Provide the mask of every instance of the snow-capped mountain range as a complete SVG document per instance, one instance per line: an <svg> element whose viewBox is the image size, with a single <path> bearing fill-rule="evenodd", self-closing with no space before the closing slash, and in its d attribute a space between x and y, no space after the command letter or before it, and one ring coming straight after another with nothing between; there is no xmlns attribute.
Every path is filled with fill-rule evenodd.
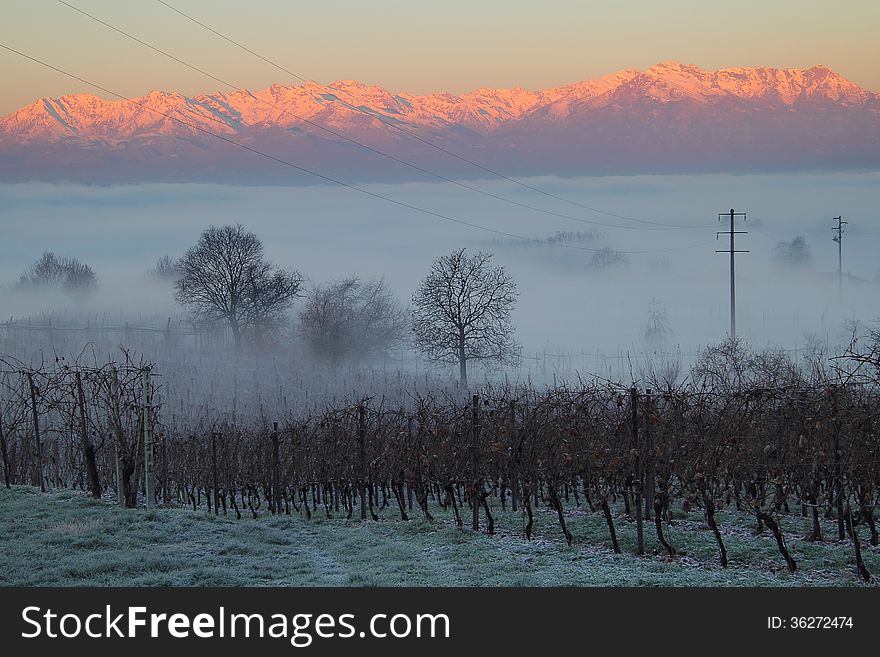
<svg viewBox="0 0 880 657"><path fill-rule="evenodd" d="M485 166L512 175L877 168L880 164L880 94L863 89L822 65L806 69L734 68L711 71L667 61L643 71L629 70L542 91L482 88L460 96L445 93L417 96L346 80L330 84L274 85L262 91L241 90L193 96L155 91L129 102L82 94L40 99L0 120L0 180L67 180L90 182L165 180L209 180L250 183L308 183L317 179L212 136L209 132L306 168L348 180L431 179L423 173L346 141L345 137L446 176L479 177L488 173L425 144L413 135Z"/></svg>

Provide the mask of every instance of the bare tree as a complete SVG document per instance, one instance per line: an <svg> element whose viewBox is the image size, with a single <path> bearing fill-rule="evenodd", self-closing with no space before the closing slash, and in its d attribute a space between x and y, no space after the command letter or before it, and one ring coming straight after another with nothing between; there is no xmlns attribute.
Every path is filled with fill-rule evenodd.
<svg viewBox="0 0 880 657"><path fill-rule="evenodd" d="M52 252L45 252L39 259L28 267L19 278L18 286L23 289L59 289L67 293L86 292L93 291L97 284L97 279L92 269L75 258L67 257L58 257Z"/></svg>
<svg viewBox="0 0 880 657"><path fill-rule="evenodd" d="M665 308L659 302L656 298L652 298L649 306L647 326L644 333L646 341L650 344L656 346L660 345L672 334L672 330L668 322L668 315Z"/></svg>
<svg viewBox="0 0 880 657"><path fill-rule="evenodd" d="M149 273L153 278L163 281L173 282L180 278L181 272L178 260L168 255L162 255L156 262L154 266Z"/></svg>
<svg viewBox="0 0 880 657"><path fill-rule="evenodd" d="M346 359L356 360L385 353L404 340L408 314L383 279L362 281L356 277L350 277L323 287L317 286L310 293L300 316L299 330L300 334L316 354L328 360L335 365Z"/></svg>
<svg viewBox="0 0 880 657"><path fill-rule="evenodd" d="M518 295L515 282L502 267L494 267L490 265L491 254L481 252L469 257L462 249L435 260L428 275L422 282L413 298L412 322L416 345L434 362L459 363L461 382L467 383L467 365L469 361L493 361L503 364L512 364L518 360L520 348L514 337L514 327L511 321L511 313Z"/></svg>
<svg viewBox="0 0 880 657"><path fill-rule="evenodd" d="M588 269L595 271L601 271L626 265L628 261L626 256L623 252L606 247L604 247L593 253L588 264Z"/></svg>
<svg viewBox="0 0 880 657"><path fill-rule="evenodd" d="M175 282L176 300L189 309L194 319L204 321L223 321L229 325L237 349L241 346L243 337L249 330L257 334L282 321L294 298L299 295L303 278L299 273L282 270L264 259L262 243L255 234L248 232L240 225L220 227L211 227L203 232L196 245L190 248L178 262L180 277Z"/></svg>
<svg viewBox="0 0 880 657"><path fill-rule="evenodd" d="M784 241L778 242L774 248L774 259L781 264L792 267L804 267L809 266L812 262L812 256L810 247L804 236L796 236L789 242Z"/></svg>

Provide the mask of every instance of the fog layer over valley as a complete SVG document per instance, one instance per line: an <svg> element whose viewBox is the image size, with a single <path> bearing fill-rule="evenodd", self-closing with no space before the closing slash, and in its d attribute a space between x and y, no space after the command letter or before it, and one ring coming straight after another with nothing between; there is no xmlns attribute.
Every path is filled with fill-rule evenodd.
<svg viewBox="0 0 880 657"><path fill-rule="evenodd" d="M852 322L870 323L878 316L880 262L876 258L880 229L873 208L880 183L879 173L852 174L653 176L529 180L527 184L617 216L598 213L501 181L477 181L474 186L578 221L541 213L444 184L368 185L363 188L410 205L499 232L530 238L531 242L467 226L339 187L245 187L195 184L160 184L102 187L32 183L0 186L0 214L3 230L0 265L0 318L16 320L51 315L56 326L103 324L164 327L168 316L180 327L185 313L174 301L173 284L148 277L160 255L180 256L209 225L241 224L262 239L268 260L306 276L306 288L354 276L384 280L406 305L435 258L461 248L494 253L493 264L504 266L518 285L519 297L513 317L523 356L522 364L489 375L548 382L555 373L564 378L594 373L613 378L629 379L630 360L636 377L647 361L678 361L686 368L702 347L724 340L728 332L729 266L727 236L715 237L730 226L716 217L732 208L749 213L747 222L738 223L737 248L751 251L737 256L737 331L751 346L801 350L816 343L831 350L847 342ZM97 293L85 297L23 291L13 287L24 270L47 250L88 264L98 277ZM406 349L358 373L347 364L332 377L345 379L341 394L349 394L365 382L377 388L376 370L384 381L453 381L455 368L433 368ZM329 391L328 368L309 361L294 328L304 301L295 302L289 324L266 362L305 389L317 381ZM7 330L1 351L24 360L33 359L39 349L76 356L87 340L75 332L12 338ZM130 346L146 359L189 365L184 358L170 358L160 337ZM845 219L843 292L838 291L837 246L832 240L832 216ZM200 364L230 360L231 345L203 345ZM100 337L103 353L125 342L118 332ZM283 404L285 394L277 389L272 394Z"/></svg>

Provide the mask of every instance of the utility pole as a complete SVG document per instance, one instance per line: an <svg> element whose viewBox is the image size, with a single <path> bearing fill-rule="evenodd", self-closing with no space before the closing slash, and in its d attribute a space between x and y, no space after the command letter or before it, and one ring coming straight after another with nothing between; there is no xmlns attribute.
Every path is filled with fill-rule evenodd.
<svg viewBox="0 0 880 657"><path fill-rule="evenodd" d="M729 249L725 250L716 250L716 253L730 253L730 328L729 335L732 340L736 340L736 300L735 277L735 253L749 253L749 250L735 250L735 235L740 234L748 234L748 231L739 231L735 230L735 221L736 217L741 217L746 221L746 212L741 212L737 213L732 208L729 213L719 213L718 217L720 222L724 217L729 217L729 230L716 232L716 240L722 234L729 235Z"/></svg>
<svg viewBox="0 0 880 657"><path fill-rule="evenodd" d="M844 232L844 225L848 224L848 222L842 220L842 216L839 216L832 219L837 222L836 226L832 227L832 231L836 233L832 240L838 244L838 273L839 293L842 293L842 239Z"/></svg>

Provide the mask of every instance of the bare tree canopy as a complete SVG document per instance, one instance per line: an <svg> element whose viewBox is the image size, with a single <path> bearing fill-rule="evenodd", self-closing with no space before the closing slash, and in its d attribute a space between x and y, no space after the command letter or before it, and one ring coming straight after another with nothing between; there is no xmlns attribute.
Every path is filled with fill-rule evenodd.
<svg viewBox="0 0 880 657"><path fill-rule="evenodd" d="M656 344L661 343L672 334L672 330L668 322L668 315L664 306L662 306L656 298L652 298L649 305L647 325L644 334L645 338L649 343Z"/></svg>
<svg viewBox="0 0 880 657"><path fill-rule="evenodd" d="M243 336L249 332L259 333L281 322L294 299L300 292L303 278L299 273L282 270L264 259L262 243L255 234L248 232L240 225L218 227L213 226L203 232L196 245L190 248L178 262L180 277L175 281L176 299L182 305L188 308L194 319L204 321L224 321L229 325L237 348L241 346Z"/></svg>
<svg viewBox="0 0 880 657"><path fill-rule="evenodd" d="M796 236L790 242L782 241L778 242L774 248L774 257L777 262L784 265L794 267L804 267L809 266L812 262L812 256L810 247L804 236Z"/></svg>
<svg viewBox="0 0 880 657"><path fill-rule="evenodd" d="M181 271L178 260L168 255L162 255L156 262L154 266L149 273L153 278L163 281L172 282L176 281L181 275Z"/></svg>
<svg viewBox="0 0 880 657"><path fill-rule="evenodd" d="M356 277L349 277L324 287L318 286L310 293L300 316L299 333L314 352L334 365L346 359L358 360L383 354L402 342L406 334L407 312L382 279L363 281Z"/></svg>
<svg viewBox="0 0 880 657"><path fill-rule="evenodd" d="M626 256L623 252L612 249L609 247L604 247L593 253L588 264L588 269L596 271L601 271L626 265L628 261Z"/></svg>
<svg viewBox="0 0 880 657"><path fill-rule="evenodd" d="M494 361L501 364L511 364L518 361L520 348L514 337L514 327L511 320L511 313L518 295L515 282L502 267L490 266L491 254L481 252L469 257L463 249L435 260L428 275L421 284L413 298L412 322L416 345L434 362L459 363L461 383L467 383L467 365L469 361Z"/></svg>
<svg viewBox="0 0 880 657"><path fill-rule="evenodd" d="M23 289L59 289L68 293L79 293L93 291L97 286L97 277L92 269L75 258L69 257L58 257L52 252L45 252L40 258L26 269L20 277L18 286Z"/></svg>

